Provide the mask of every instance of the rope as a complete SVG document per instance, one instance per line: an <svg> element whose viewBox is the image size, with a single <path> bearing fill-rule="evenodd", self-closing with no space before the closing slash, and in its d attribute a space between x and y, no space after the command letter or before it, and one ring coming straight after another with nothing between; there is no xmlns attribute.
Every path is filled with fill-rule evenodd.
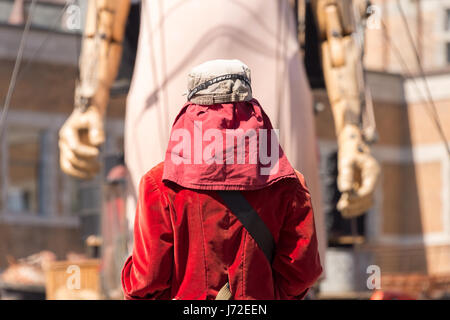
<svg viewBox="0 0 450 320"><path fill-rule="evenodd" d="M431 91L424 71L422 62L416 46L414 43L411 31L405 14L399 0L396 1L398 9L402 18L402 21L407 31L408 39L413 50L420 75L424 82L429 105L431 108L434 122L437 128L438 132L442 139L446 148L448 154L450 157L450 147L443 131L437 109L431 94Z"/></svg>
<svg viewBox="0 0 450 320"><path fill-rule="evenodd" d="M387 41L388 46L392 49L394 54L398 59L404 74L408 77L412 79L417 91L422 92L421 88L405 60L404 59L399 48L395 46L390 37L385 23L382 18L381 24L384 31L383 34ZM420 77L422 77L428 89L428 96L425 97L425 101L427 105L425 109L437 127L438 133L442 139L446 148L447 153L450 157L450 149L449 147L441 126L440 125L439 115L437 114L435 105L430 93L427 80L424 74ZM434 111L429 108L433 108L434 105Z"/></svg>
<svg viewBox="0 0 450 320"><path fill-rule="evenodd" d="M35 7L37 0L32 0L24 29L21 39L18 51L18 54L16 58L14 67L10 82L5 101L0 118L0 141L2 141L2 137L4 132L4 126L6 118L10 105L10 103L16 84L18 73L23 56L23 52L30 28L31 24L31 19L34 13Z"/></svg>
<svg viewBox="0 0 450 320"><path fill-rule="evenodd" d="M57 28L65 11L71 3L71 1L70 0L66 2L66 3L51 26L52 27L45 32L47 32L46 36L42 42L39 46L33 53L26 63L21 69L18 75L18 77L17 81L19 81L23 76L29 68L41 51L44 46L50 38L52 35L51 31L52 32L56 31ZM78 0L75 0L75 3L78 3Z"/></svg>

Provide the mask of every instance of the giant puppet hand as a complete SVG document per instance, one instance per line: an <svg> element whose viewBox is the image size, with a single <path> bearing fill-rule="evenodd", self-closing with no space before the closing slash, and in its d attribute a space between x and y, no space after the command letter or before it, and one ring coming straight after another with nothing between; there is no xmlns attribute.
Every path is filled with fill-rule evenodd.
<svg viewBox="0 0 450 320"><path fill-rule="evenodd" d="M370 153L370 149L363 140L360 129L353 125L346 125L341 131L338 140L338 177L337 179L338 187L342 194L337 204L337 208L345 218L352 218L358 216L371 208L373 204L373 196L380 169L378 163Z"/></svg>
<svg viewBox="0 0 450 320"><path fill-rule="evenodd" d="M83 179L93 178L98 172L100 167L98 159L100 145L105 141L104 124L104 116L108 104L110 88L117 74L122 51L122 41L131 0L93 0L88 2L88 6L81 53L79 64L80 68L80 77L75 89L75 109L61 129L59 134L60 164L63 171L68 174Z"/></svg>
<svg viewBox="0 0 450 320"><path fill-rule="evenodd" d="M333 113L338 144L338 187L342 194L337 206L343 217L348 218L356 217L367 211L373 205L373 195L379 172L379 166L376 161L371 155L369 146L365 142L363 117L367 114L368 99L362 99L367 92L364 83L362 60L362 47L355 39L356 26L363 18L367 4L366 0L343 1L339 0L312 0L312 6L319 28L320 33L322 63L327 91ZM360 17L354 12L359 12ZM355 5L358 10L354 11Z"/></svg>
<svg viewBox="0 0 450 320"><path fill-rule="evenodd" d="M77 107L66 121L60 130L59 135L60 161L61 168L65 173L78 178L85 179L89 179L94 177L98 173L100 166L98 158L100 152L99 147L104 142L105 138L103 117L98 108L90 107L84 112Z"/></svg>

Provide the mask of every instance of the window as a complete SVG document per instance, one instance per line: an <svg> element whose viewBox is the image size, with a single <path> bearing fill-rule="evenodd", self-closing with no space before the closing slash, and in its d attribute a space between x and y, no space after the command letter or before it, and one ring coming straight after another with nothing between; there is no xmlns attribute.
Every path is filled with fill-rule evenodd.
<svg viewBox="0 0 450 320"><path fill-rule="evenodd" d="M446 8L448 9L445 9L444 28L445 57L446 60L444 61L448 64L450 64L450 8Z"/></svg>
<svg viewBox="0 0 450 320"><path fill-rule="evenodd" d="M81 224L83 235L96 234L99 229L99 219L102 208L102 183L105 179L103 174L97 175L95 179L89 180L80 180L69 176L63 173L59 165L58 132L63 122L52 115L15 109L10 111L8 118L8 123L0 142L0 220L13 221L17 223L56 223ZM107 130L107 141L104 147L104 156L123 153L122 145L123 141L123 128L120 121L112 128Z"/></svg>
<svg viewBox="0 0 450 320"><path fill-rule="evenodd" d="M39 192L39 184L42 183L43 164L40 146L41 132L38 130L22 127L13 127L8 129L7 136L7 164L8 170L6 211L13 213L38 213L41 209L41 201L42 196Z"/></svg>
<svg viewBox="0 0 450 320"><path fill-rule="evenodd" d="M446 60L447 64L450 64L450 42L447 42L446 45Z"/></svg>
<svg viewBox="0 0 450 320"><path fill-rule="evenodd" d="M0 190L4 190L2 196L3 200L0 204L0 213L6 214L10 218L17 217L21 219L28 217L35 217L49 219L56 218L73 217L80 213L80 191L81 187L79 181L62 173L58 163L57 131L51 128L39 127L33 127L21 124L10 124L7 128L5 133L0 160L0 169L7 174L2 175L0 181Z"/></svg>
<svg viewBox="0 0 450 320"><path fill-rule="evenodd" d="M450 9L446 9L446 13L445 17L446 15L445 26L445 31L450 32Z"/></svg>

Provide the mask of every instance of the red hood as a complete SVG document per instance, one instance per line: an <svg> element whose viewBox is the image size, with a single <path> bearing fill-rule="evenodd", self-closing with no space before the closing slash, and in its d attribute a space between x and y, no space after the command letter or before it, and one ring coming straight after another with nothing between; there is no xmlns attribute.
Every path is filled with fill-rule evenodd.
<svg viewBox="0 0 450 320"><path fill-rule="evenodd" d="M256 99L246 101L223 104L205 105L199 105L189 102L184 105L173 125L164 164L163 181L171 181L186 188L208 190L253 190L263 188L283 178L296 178L296 175L279 144L277 134L273 129L269 119ZM238 141L245 141L244 145ZM236 139L233 135L240 137Z"/></svg>

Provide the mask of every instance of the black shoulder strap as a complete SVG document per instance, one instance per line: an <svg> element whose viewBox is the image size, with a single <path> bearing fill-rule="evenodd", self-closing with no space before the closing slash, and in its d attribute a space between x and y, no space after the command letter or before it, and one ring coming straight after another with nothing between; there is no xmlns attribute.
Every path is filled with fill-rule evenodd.
<svg viewBox="0 0 450 320"><path fill-rule="evenodd" d="M233 214L237 217L264 253L270 263L272 263L275 244L274 239L270 231L264 222L250 204L245 198L240 191L224 191L217 191L220 196Z"/></svg>

